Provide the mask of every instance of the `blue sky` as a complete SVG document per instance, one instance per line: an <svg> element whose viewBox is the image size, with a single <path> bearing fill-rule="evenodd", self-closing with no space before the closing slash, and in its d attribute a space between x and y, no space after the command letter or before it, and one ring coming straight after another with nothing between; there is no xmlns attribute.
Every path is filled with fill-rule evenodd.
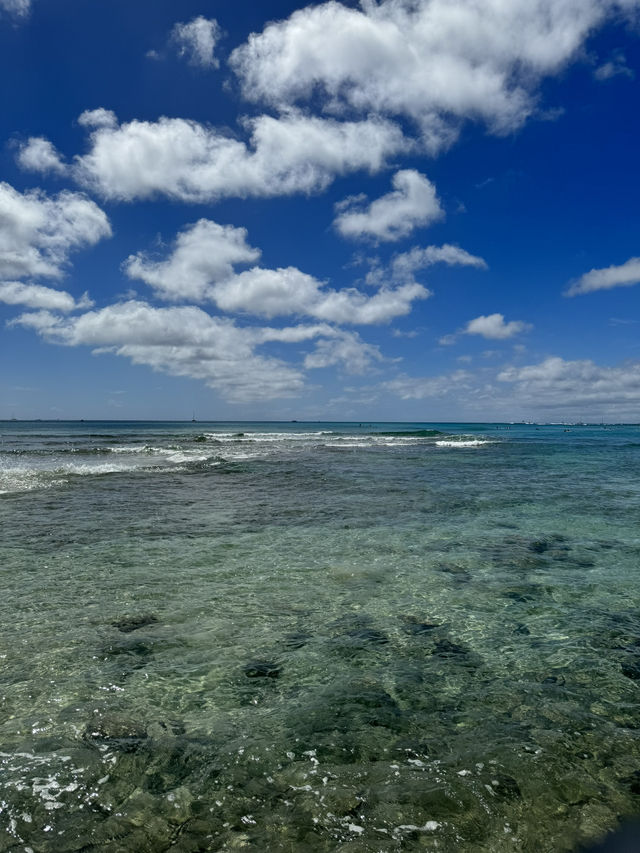
<svg viewBox="0 0 640 853"><path fill-rule="evenodd" d="M640 0L369 0L325 3L138 0L0 0L0 313L1 333L0 418L182 418L371 420L640 420L638 168L640 41Z"/></svg>

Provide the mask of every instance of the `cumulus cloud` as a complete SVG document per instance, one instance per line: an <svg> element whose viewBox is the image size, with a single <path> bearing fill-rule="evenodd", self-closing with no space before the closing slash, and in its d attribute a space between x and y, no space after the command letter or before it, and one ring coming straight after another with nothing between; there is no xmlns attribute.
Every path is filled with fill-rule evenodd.
<svg viewBox="0 0 640 853"><path fill-rule="evenodd" d="M176 238L171 255L165 260L154 260L143 252L130 256L123 265L126 273L131 279L140 279L153 288L157 296L164 299L177 301L192 300L197 302L213 298L212 285L232 277L235 265L255 262L261 253L247 244L247 229L221 225L210 220L202 219L193 225L185 227Z"/></svg>
<svg viewBox="0 0 640 853"><path fill-rule="evenodd" d="M49 140L42 137L30 137L26 143L21 146L17 157L17 161L20 167L28 171L34 171L43 174L51 173L61 175L67 172L68 166L64 163L61 155Z"/></svg>
<svg viewBox="0 0 640 853"><path fill-rule="evenodd" d="M304 358L304 369L314 369L339 365L348 373L360 374L368 371L373 363L384 360L378 348L363 341L357 333L342 330L326 324L300 325L277 329L268 327L239 327L233 320L212 316L196 306L156 308L143 301L131 300L72 317L63 317L51 309L22 314L11 323L31 329L49 342L69 346L90 346L96 354L111 352L165 373L204 380L209 386L218 389L229 402L244 402L296 396L304 389L304 375L301 369L256 351L258 347L274 342L296 344L317 340L316 348Z"/></svg>
<svg viewBox="0 0 640 853"><path fill-rule="evenodd" d="M213 53L221 35L221 30L216 19L207 19L202 16L199 16L187 23L176 23L173 28L171 37L178 49L179 55L186 58L191 64L205 68L218 68L220 63Z"/></svg>
<svg viewBox="0 0 640 853"><path fill-rule="evenodd" d="M204 380L208 385L219 390L229 401L236 402L294 396L302 390L305 382L301 371L277 359L255 353L255 347L260 342L260 334L251 329L240 329L230 320L213 317L195 306L155 308L141 301L128 301L73 317L62 317L49 311L24 314L14 320L13 324L33 329L48 341L69 346L90 346L97 352L111 352L170 375L183 376Z"/></svg>
<svg viewBox="0 0 640 853"><path fill-rule="evenodd" d="M116 128L118 124L116 115L113 111L103 108L97 108L92 110L86 110L78 117L78 124L89 129L104 128Z"/></svg>
<svg viewBox="0 0 640 853"><path fill-rule="evenodd" d="M640 258L634 256L621 265L598 269L593 269L583 275L569 287L565 295L572 296L623 286L631 286L640 282Z"/></svg>
<svg viewBox="0 0 640 853"><path fill-rule="evenodd" d="M504 315L497 313L489 315L480 316L468 322L463 331L464 334L480 335L486 339L499 340L509 339L516 335L531 329L531 325L521 321L511 321L505 324Z"/></svg>
<svg viewBox="0 0 640 853"><path fill-rule="evenodd" d="M349 332L341 332L332 339L323 339L318 341L313 352L307 355L304 361L304 366L309 369L316 369L339 365L349 374L363 374L369 371L373 362L385 361L378 347L364 342L357 333Z"/></svg>
<svg viewBox="0 0 640 853"><path fill-rule="evenodd" d="M430 294L425 288L418 284L392 288L382 288L373 295L365 294L355 288L346 288L339 290L328 288L315 278L292 267L271 270L256 267L240 273L227 281L214 286L213 297L218 307L225 311L244 312L268 318L287 315L305 315L341 325L366 325L387 323L392 319L409 313L415 300L427 298Z"/></svg>
<svg viewBox="0 0 640 853"><path fill-rule="evenodd" d="M393 318L409 314L414 301L428 298L431 294L429 290L416 282L396 287L388 287L382 288L372 296L368 296L354 288L343 289L338 291L334 290L326 293L313 308L312 312L314 317L341 324L380 324L389 322Z"/></svg>
<svg viewBox="0 0 640 853"><path fill-rule="evenodd" d="M367 273L365 279L367 284L375 286L384 286L404 284L414 284L416 273L438 263L443 263L449 266L465 266L480 269L487 269L487 264L481 257L473 255L460 247L449 244L444 244L440 246L414 247L406 252L395 254L388 265L381 265L377 259L370 259L371 268Z"/></svg>
<svg viewBox="0 0 640 853"><path fill-rule="evenodd" d="M281 109L320 96L326 110L343 115L373 112L407 118L419 125L426 148L435 153L455 140L463 119L481 120L496 134L517 129L536 109L536 87L541 78L558 73L580 48L591 31L613 13L637 8L637 0L491 0L479 4L474 0L460 0L454 4L447 0L365 0L357 10L332 0L295 11L287 20L269 24L232 53L231 62L249 99L266 101Z"/></svg>
<svg viewBox="0 0 640 853"><path fill-rule="evenodd" d="M235 276L215 287L214 296L217 306L225 311L248 313L269 318L294 314L306 314L315 315L314 306L320 298L321 283L313 277L293 267L274 269L266 269L255 267Z"/></svg>
<svg viewBox="0 0 640 853"><path fill-rule="evenodd" d="M104 122L97 125L94 117L90 152L76 159L72 173L78 182L107 198L127 201L150 198L160 195L186 202L209 202L223 197L271 196L315 192L326 188L337 175L359 170L378 171L386 165L387 158L407 148L408 144L399 128L389 121L374 117L358 121L339 121L292 112L281 118L263 115L245 122L251 136L249 145L206 125L184 119L162 117L157 122L133 121L119 126ZM98 109L90 115L107 113Z"/></svg>
<svg viewBox="0 0 640 853"><path fill-rule="evenodd" d="M74 310L88 308L93 304L86 294L78 302L67 292L43 286L12 281L13 282L0 282L0 302L12 305L22 305L37 309L45 309L63 312L69 312Z"/></svg>
<svg viewBox="0 0 640 853"><path fill-rule="evenodd" d="M203 219L180 232L167 259L153 260L143 253L131 256L125 261L124 268L128 276L146 281L161 298L176 301L192 300L213 302L224 312L245 313L267 318L291 315L309 316L326 322L357 325L379 324L409 313L415 300L427 298L430 294L422 285L412 282L397 287L383 286L373 295L365 294L355 288L332 289L314 277L294 267L270 269L255 266L238 273L236 266L249 264L259 258L260 252L248 244L246 230Z"/></svg>
<svg viewBox="0 0 640 853"><path fill-rule="evenodd" d="M502 371L498 376L498 381L514 384L517 395L522 399L534 400L537 406L557 408L568 410L583 407L582 416L593 415L594 407L599 418L603 407L626 408L636 419L640 402L640 362L632 362L616 367L602 367L590 360L567 361L559 357L551 356L539 363L522 367L511 367Z"/></svg>
<svg viewBox="0 0 640 853"><path fill-rule="evenodd" d="M393 191L372 202L368 207L363 207L359 199L347 199L337 205L339 213L333 224L342 236L353 239L371 238L381 241L395 241L407 236L416 228L430 224L444 217L444 212L436 195L435 186L423 175L414 169L398 171L392 178Z"/></svg>
<svg viewBox="0 0 640 853"><path fill-rule="evenodd" d="M52 198L38 190L28 191L22 194L6 183L0 183L0 280L10 280L26 278L59 278L63 275L70 253L83 247L92 245L111 234L109 222L104 212L93 202L80 193L62 192Z"/></svg>

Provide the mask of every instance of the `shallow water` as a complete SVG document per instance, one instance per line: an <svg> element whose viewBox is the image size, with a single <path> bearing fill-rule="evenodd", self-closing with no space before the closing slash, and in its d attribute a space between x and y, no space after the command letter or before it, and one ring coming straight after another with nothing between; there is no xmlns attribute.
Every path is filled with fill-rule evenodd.
<svg viewBox="0 0 640 853"><path fill-rule="evenodd" d="M6 422L0 425L0 550L4 592L0 604L0 653L3 672L0 723L0 851L397 851L568 851L606 831L640 806L640 643L639 574L640 428L431 424L163 424Z"/></svg>

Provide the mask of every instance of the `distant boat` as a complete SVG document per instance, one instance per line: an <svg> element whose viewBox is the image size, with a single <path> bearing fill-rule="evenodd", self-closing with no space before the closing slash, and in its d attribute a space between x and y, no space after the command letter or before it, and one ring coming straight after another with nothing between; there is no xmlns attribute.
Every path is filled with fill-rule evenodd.
<svg viewBox="0 0 640 853"><path fill-rule="evenodd" d="M195 412L194 410L193 415L191 421L193 423L197 422L196 418L195 417Z"/></svg>

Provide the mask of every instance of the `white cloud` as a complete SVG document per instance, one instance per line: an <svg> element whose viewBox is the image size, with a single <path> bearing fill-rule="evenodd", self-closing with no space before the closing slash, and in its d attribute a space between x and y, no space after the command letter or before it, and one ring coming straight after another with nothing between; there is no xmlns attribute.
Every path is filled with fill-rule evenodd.
<svg viewBox="0 0 640 853"><path fill-rule="evenodd" d="M10 282L0 282L0 302L12 305L23 305L36 309L45 309L66 312L89 307L93 304L86 294L78 302L67 292L43 286L12 281Z"/></svg>
<svg viewBox="0 0 640 853"><path fill-rule="evenodd" d="M26 143L21 146L17 158L18 165L25 170L39 172L43 174L50 173L64 175L68 169L60 154L50 141L42 137L30 137Z"/></svg>
<svg viewBox="0 0 640 853"><path fill-rule="evenodd" d="M24 17L29 13L31 5L31 0L0 0L0 9L7 13L15 15L19 17Z"/></svg>
<svg viewBox="0 0 640 853"><path fill-rule="evenodd" d="M98 108L91 110L86 110L78 117L78 124L84 127L92 129L101 128L116 128L118 124L116 115L113 111L103 108Z"/></svg>
<svg viewBox="0 0 640 853"><path fill-rule="evenodd" d="M82 184L107 198L130 201L162 195L185 202L208 202L228 196L272 196L313 192L325 189L337 175L359 170L377 171L384 167L388 157L406 149L408 144L399 128L391 122L374 117L359 121L340 122L332 119L316 118L293 112L280 118L263 115L245 122L252 138L249 145L206 125L184 119L162 117L157 122L133 121L119 126L103 123L91 133L91 148L88 154L76 158L74 177Z"/></svg>
<svg viewBox="0 0 640 853"><path fill-rule="evenodd" d="M449 244L444 244L440 246L428 246L424 248L414 247L410 251L394 256L391 265L392 273L394 280L411 280L414 273L437 263L443 263L450 266L468 266L480 269L487 269L487 264L481 257L473 255L457 246Z"/></svg>
<svg viewBox="0 0 640 853"><path fill-rule="evenodd" d="M618 367L602 367L589 360L567 361L559 357L550 357L539 363L519 368L511 367L498 374L498 380L505 383L513 383L519 399L532 401L536 406L558 408L569 411L582 407L581 416L599 420L603 407L617 407L627 411L636 419L640 410L640 362L631 362Z"/></svg>
<svg viewBox="0 0 640 853"><path fill-rule="evenodd" d="M420 271L438 263L443 263L449 266L466 266L481 269L487 269L487 264L481 257L475 256L457 246L448 243L441 246L414 247L406 252L395 254L388 265L383 265L375 258L367 260L371 267L365 278L366 283L373 286L387 286L391 284L411 284L416 282L415 274Z"/></svg>
<svg viewBox="0 0 640 853"><path fill-rule="evenodd" d="M383 388L405 400L413 399L418 400L433 397L443 397L460 393L471 388L473 377L468 371L458 370L452 373L440 376L430 377L417 377L401 376L393 380L383 383Z"/></svg>
<svg viewBox="0 0 640 853"><path fill-rule="evenodd" d="M597 67L594 71L593 76L598 80L602 82L613 78L617 76L625 76L631 78L635 77L634 71L627 65L626 56L620 49L613 52L610 60Z"/></svg>
<svg viewBox="0 0 640 853"><path fill-rule="evenodd" d="M360 10L333 1L309 6L293 13L287 20L270 24L232 54L231 65L239 76L246 98L266 101L281 109L320 96L326 111L346 115L355 111L407 117L419 125L427 148L434 152L453 142L464 119L483 120L492 132L505 133L519 127L536 110L536 87L543 77L558 73L582 46L587 36L611 14L638 8L637 0L490 0L459 0L455 4L447 0L363 0Z"/></svg>
<svg viewBox="0 0 640 853"><path fill-rule="evenodd" d="M220 225L210 220L202 219L193 225L187 226L178 234L170 257L163 261L153 261L144 252L130 256L123 265L126 273L131 279L139 279L151 286L160 298L177 301L187 300L200 301L214 298L212 285L234 276L234 265L251 263L259 258L260 252L247 244L247 229Z"/></svg>
<svg viewBox="0 0 640 853"><path fill-rule="evenodd" d="M221 35L221 30L216 19L207 19L202 16L199 16L187 23L176 23L172 31L172 39L178 47L179 55L186 57L191 64L206 68L218 68L220 63L213 53Z"/></svg>
<svg viewBox="0 0 640 853"><path fill-rule="evenodd" d="M252 268L216 286L213 291L214 298L218 307L225 311L244 312L268 318L293 314L310 316L317 319L341 325L366 325L388 323L391 319L410 313L414 300L428 298L430 292L418 284L406 285L396 288L382 288L376 293L370 296L354 288L334 289L326 288L317 279L292 267L272 270L259 268Z"/></svg>
<svg viewBox="0 0 640 853"><path fill-rule="evenodd" d="M85 246L91 246L112 233L106 215L95 203L79 193L62 192L53 198L38 190L27 191L23 195L6 183L0 183L0 280L43 277L60 278L63 274L70 253Z"/></svg>
<svg viewBox="0 0 640 853"><path fill-rule="evenodd" d="M298 367L256 351L258 347L271 343L298 344L318 340L315 349L304 358L304 368L311 369L340 365L347 373L361 374L370 369L372 363L384 360L377 346L364 342L357 333L338 329L325 323L277 328L248 326L241 328L231 319L212 316L196 306L157 308L138 300L131 300L71 317L64 317L52 310L43 310L22 314L9 323L31 329L49 342L69 346L89 346L95 354L113 353L167 374L204 380L210 386L219 390L228 401L237 402L298 396L304 388L304 374ZM66 310L66 306L50 305L54 309Z"/></svg>
<svg viewBox="0 0 640 853"><path fill-rule="evenodd" d="M458 339L458 335L451 333L452 334L447 334L439 338L438 343L442 346L451 346L455 344Z"/></svg>
<svg viewBox="0 0 640 853"><path fill-rule="evenodd" d="M277 316L296 314L306 314L318 316L314 310L314 306L320 298L321 283L311 276L293 267L270 270L256 267L243 272L216 286L214 290L214 296L216 303L222 310L234 312L244 312L269 318Z"/></svg>
<svg viewBox="0 0 640 853"><path fill-rule="evenodd" d="M326 324L307 325L301 324L296 326L279 328L264 327L260 328L253 328L252 333L254 340L258 343L271 342L298 343L308 341L320 337L334 337L345 334L334 327Z"/></svg>
<svg viewBox="0 0 640 853"><path fill-rule="evenodd" d="M393 288L382 288L372 296L368 296L353 288L330 291L313 307L312 314L317 318L340 324L380 324L388 322L395 317L407 315L411 311L413 301L425 299L431 295L429 290L416 283L412 283Z"/></svg>
<svg viewBox="0 0 640 853"><path fill-rule="evenodd" d="M141 252L125 260L124 269L129 277L144 280L162 299L177 300L213 301L224 312L245 313L268 318L290 315L308 316L331 323L357 325L386 323L395 317L409 313L415 300L427 298L430 294L422 285L412 282L396 287L382 286L373 296L363 293L355 288L331 289L314 277L294 267L271 269L256 267L240 272L234 267L257 260L261 252L248 244L246 230L203 219L180 232L167 259L154 261Z"/></svg>
<svg viewBox="0 0 640 853"><path fill-rule="evenodd" d="M533 326L521 321L511 321L505 324L504 315L497 313L490 315L480 316L468 322L463 331L466 334L480 335L487 339L500 340L509 339L520 333L530 330Z"/></svg>
<svg viewBox="0 0 640 853"><path fill-rule="evenodd" d="M11 322L34 330L48 341L69 346L88 346L96 348L96 352L112 352L171 375L201 379L221 392L229 401L236 402L294 396L304 388L303 373L280 360L254 353L256 345L262 342L259 330L238 328L231 320L213 317L195 306L155 308L143 302L129 301L74 317L63 318L48 311L24 314Z"/></svg>
<svg viewBox="0 0 640 853"><path fill-rule="evenodd" d="M359 200L347 199L336 206L340 212L334 221L334 226L345 237L353 239L372 238L382 241L395 241L407 236L417 227L428 225L444 217L444 212L436 195L435 186L423 175L415 170L400 170L392 178L393 191L372 202L367 208L362 208Z"/></svg>
<svg viewBox="0 0 640 853"><path fill-rule="evenodd" d="M634 256L621 265L598 269L593 269L582 276L570 286L565 295L572 296L623 286L631 286L640 282L640 258Z"/></svg>
<svg viewBox="0 0 640 853"><path fill-rule="evenodd" d="M306 356L304 366L308 369L314 369L325 368L336 365L341 365L347 374L363 374L369 371L373 362L385 361L378 347L364 342L357 333L349 332L342 332L332 339L322 339L317 343L314 351Z"/></svg>

